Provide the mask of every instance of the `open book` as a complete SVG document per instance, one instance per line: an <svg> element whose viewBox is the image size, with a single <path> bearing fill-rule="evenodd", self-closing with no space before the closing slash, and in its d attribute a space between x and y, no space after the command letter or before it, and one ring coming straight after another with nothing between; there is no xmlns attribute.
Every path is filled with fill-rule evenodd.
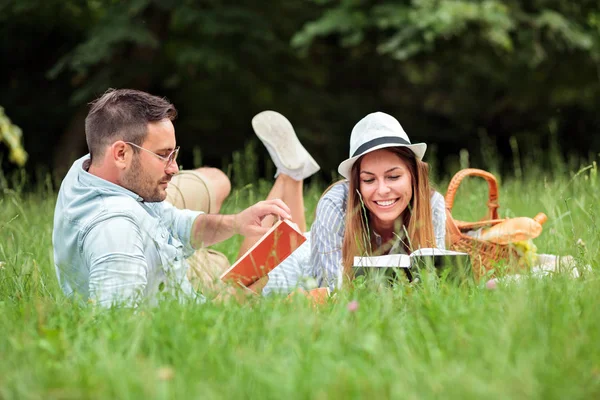
<svg viewBox="0 0 600 400"><path fill-rule="evenodd" d="M372 256L354 257L354 276L366 275L371 271L380 270L386 275L396 275L390 271L397 269L403 269L409 280L413 280L416 269L431 267L436 269L455 268L460 268L461 271L470 270L470 256L466 253L434 248L423 248L415 251L409 255L401 254L396 254L377 256Z"/></svg>
<svg viewBox="0 0 600 400"><path fill-rule="evenodd" d="M424 249L419 249L409 255L401 254L396 254L377 256L354 257L354 267L379 268L387 268L391 267L400 268L409 268L419 261L421 257L431 257L432 260L437 261L442 261L442 259L437 259L437 257L457 256L468 256L467 253L445 250L434 248L422 248Z"/></svg>
<svg viewBox="0 0 600 400"><path fill-rule="evenodd" d="M266 233L243 255L226 271L222 274L220 278L225 281L233 281L241 284L247 286L255 282L266 275L284 260L306 240L303 234L289 222L286 220L280 220Z"/></svg>

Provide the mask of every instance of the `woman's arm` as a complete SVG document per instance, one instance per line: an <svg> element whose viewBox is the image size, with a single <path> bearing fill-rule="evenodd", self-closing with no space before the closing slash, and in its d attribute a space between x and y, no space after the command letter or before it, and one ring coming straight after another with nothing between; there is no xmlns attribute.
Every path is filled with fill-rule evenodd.
<svg viewBox="0 0 600 400"><path fill-rule="evenodd" d="M434 232L436 244L436 248L445 249L446 223L445 200L443 196L438 192L434 192L431 198L432 218Z"/></svg>
<svg viewBox="0 0 600 400"><path fill-rule="evenodd" d="M347 196L347 186L341 184L334 187L322 197L317 206L315 220L311 229L311 260L312 275L317 279L317 284L321 287L326 286L332 290L339 286L342 278L342 247L344 235L345 223L345 204Z"/></svg>

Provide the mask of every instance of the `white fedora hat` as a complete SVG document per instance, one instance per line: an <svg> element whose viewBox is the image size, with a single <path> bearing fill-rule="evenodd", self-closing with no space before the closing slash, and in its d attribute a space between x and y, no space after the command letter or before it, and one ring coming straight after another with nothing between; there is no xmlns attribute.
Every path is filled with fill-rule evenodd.
<svg viewBox="0 0 600 400"><path fill-rule="evenodd" d="M356 160L363 155L379 149L391 147L407 147L414 153L417 159L422 160L427 147L426 143L421 143L411 144L410 139L398 121L390 115L380 112L375 112L368 115L359 121L354 127L351 134L349 158L341 163L338 168L338 171L344 178L349 179L352 168Z"/></svg>

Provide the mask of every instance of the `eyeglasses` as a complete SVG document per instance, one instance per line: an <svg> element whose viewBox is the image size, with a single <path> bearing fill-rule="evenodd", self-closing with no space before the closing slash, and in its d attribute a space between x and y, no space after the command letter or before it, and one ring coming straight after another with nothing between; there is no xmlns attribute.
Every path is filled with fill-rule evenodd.
<svg viewBox="0 0 600 400"><path fill-rule="evenodd" d="M180 149L180 146L178 146L170 153L165 157L158 154L152 151L135 144L130 142L125 142L125 143L145 151L152 154L164 162L165 162L165 168L168 168L174 161L175 163Z"/></svg>

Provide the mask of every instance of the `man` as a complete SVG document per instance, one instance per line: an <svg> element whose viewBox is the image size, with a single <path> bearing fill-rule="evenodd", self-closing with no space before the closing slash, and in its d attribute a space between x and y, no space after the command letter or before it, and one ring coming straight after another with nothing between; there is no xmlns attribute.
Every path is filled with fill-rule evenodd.
<svg viewBox="0 0 600 400"><path fill-rule="evenodd" d="M186 258L199 248L225 240L237 233L244 235L261 235L269 229L260 223L268 215L290 219L290 209L279 199L260 202L235 215L217 215L188 210L180 210L165 202L167 186L173 175L178 172L177 157L179 150L176 144L173 120L177 113L175 107L166 100L140 91L125 89L109 91L92 103L85 125L89 154L75 161L61 185L54 216L53 246L56 271L62 290L68 295L76 294L102 305L125 302L132 305L145 298L155 302L161 292L183 297L195 297L202 301L203 297L195 293L186 276L188 269Z"/></svg>

